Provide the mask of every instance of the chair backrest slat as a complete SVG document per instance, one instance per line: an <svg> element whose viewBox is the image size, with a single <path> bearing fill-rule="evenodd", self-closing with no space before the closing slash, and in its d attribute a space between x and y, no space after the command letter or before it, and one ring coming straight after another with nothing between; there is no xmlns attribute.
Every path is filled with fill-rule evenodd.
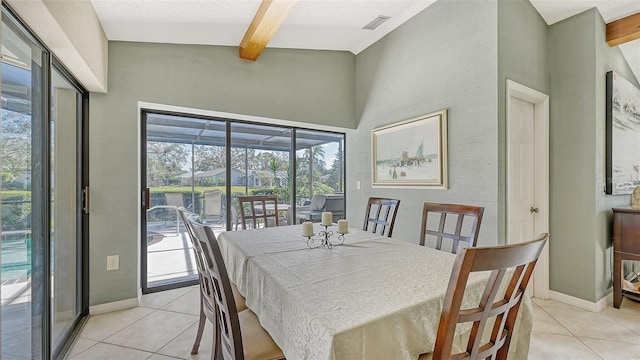
<svg viewBox="0 0 640 360"><path fill-rule="evenodd" d="M547 241L549 235L545 233L535 240L521 244L493 247L471 247L463 249L456 258L443 305L433 357L434 360L456 358L473 359L507 359L508 351L520 305L537 260ZM470 309L460 309L470 274L478 271L491 271L491 272L478 306ZM464 352L453 354L453 342L457 323L473 322L470 335ZM490 338L486 343L482 340L485 329L493 320L493 325ZM497 297L505 287L503 296Z"/></svg>
<svg viewBox="0 0 640 360"><path fill-rule="evenodd" d="M455 204L442 204L425 202L423 207L422 224L421 228L420 245L426 245L426 235L435 237L435 249L442 250L443 242L444 238L451 242L451 247L450 252L457 254L460 242L465 242L471 247L476 246L477 239L482 219L484 209L483 207ZM439 214L436 228L431 228L430 218ZM448 231L452 226L448 226L448 214L455 218L455 224L453 225L453 231ZM471 221L468 233L462 234L466 218Z"/></svg>
<svg viewBox="0 0 640 360"><path fill-rule="evenodd" d="M391 237L400 201L401 200L384 198L370 197L366 209L363 230L384 236ZM371 207L375 207L373 213Z"/></svg>

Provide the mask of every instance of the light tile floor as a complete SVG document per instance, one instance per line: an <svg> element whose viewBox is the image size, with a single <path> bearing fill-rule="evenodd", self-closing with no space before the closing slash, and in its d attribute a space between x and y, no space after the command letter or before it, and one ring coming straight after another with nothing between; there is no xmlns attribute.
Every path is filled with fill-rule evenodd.
<svg viewBox="0 0 640 360"><path fill-rule="evenodd" d="M131 359L167 360L172 359L210 359L211 345L211 325L206 326L199 354L191 356L190 352L197 329L199 292L198 287L189 287L142 296L141 307L91 316L69 354L69 358L74 360ZM609 307L599 313L588 312L556 301L534 299L534 322L529 355L530 360L547 359L594 359L619 360L640 359L640 304L624 298L620 310Z"/></svg>

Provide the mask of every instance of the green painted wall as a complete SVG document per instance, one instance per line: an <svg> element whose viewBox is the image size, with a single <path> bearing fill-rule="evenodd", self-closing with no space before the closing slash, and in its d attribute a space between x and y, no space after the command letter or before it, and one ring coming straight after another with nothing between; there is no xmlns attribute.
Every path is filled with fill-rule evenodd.
<svg viewBox="0 0 640 360"><path fill-rule="evenodd" d="M549 75L552 99L550 104L551 178L550 190L551 202L550 231L554 239L550 243L550 286L552 290L596 303L610 291L610 269L611 207L628 205L630 196L605 196L603 190L605 167L605 78L607 71L614 70L634 83L634 77L619 50L608 46L605 40L605 24L597 10L592 9L553 25L549 27Z"/></svg>
<svg viewBox="0 0 640 360"><path fill-rule="evenodd" d="M302 123L351 128L355 127L355 56L349 52L267 49L256 63L240 59L236 47L197 46L139 43L111 42L109 46L109 94L91 94L90 119L90 180L91 184L90 257L90 305L106 303L136 297L139 279L140 209L140 138L139 101L295 121ZM120 255L120 270L106 272L106 255Z"/></svg>
<svg viewBox="0 0 640 360"><path fill-rule="evenodd" d="M595 151L596 126L595 121L595 43L595 11L589 11L550 26L549 34L549 70L551 90L550 113L550 209L550 231L554 239L550 244L550 288L565 294L595 302L594 264L595 227L594 218L596 182Z"/></svg>
<svg viewBox="0 0 640 360"><path fill-rule="evenodd" d="M550 233L551 289L592 302L599 300L609 291L610 207L628 205L629 196L603 196L605 144L604 139L604 84L606 71L613 69L633 82L633 76L617 48L609 48L604 41L604 23L595 9L548 27L528 1L471 1L440 0L358 55L341 52L269 49L254 63L238 59L236 48L114 42L109 45L109 94L91 94L90 148L92 201L91 206L91 284L91 305L136 297L138 287L139 231L139 135L138 101L149 102L280 119L349 128L347 137L348 191L347 218L353 223L360 223L367 196L392 196L402 199L394 237L417 243L423 201L477 204L486 207L479 245L503 244L505 229L505 83L508 78L550 95ZM374 189L371 185L371 129L441 109L449 109L449 190L415 189ZM121 255L121 271L106 272L106 255ZM361 190L356 190L356 181L361 181Z"/></svg>
<svg viewBox="0 0 640 360"><path fill-rule="evenodd" d="M549 82L547 74L547 30L548 26L528 0L498 0L498 137L499 141L498 154L499 163L498 176L498 231L501 242L506 242L506 142L506 83L508 79L549 95Z"/></svg>
<svg viewBox="0 0 640 360"><path fill-rule="evenodd" d="M479 245L497 244L498 175L497 42L497 1L456 1L442 0L437 2L356 56L356 88L357 130L347 135L347 164L349 171L347 182L347 219L360 224L368 196L388 196L401 200L393 237L417 243L419 239L422 210L424 201L476 204L486 207L479 237ZM372 188L371 129L436 111L448 109L448 152L449 190ZM356 181L361 181L361 190L356 189Z"/></svg>
<svg viewBox="0 0 640 360"><path fill-rule="evenodd" d="M606 104L606 72L613 70L639 88L639 83L618 47L610 47L606 42L606 25L600 14L596 14L595 21L596 34L595 39L596 61L595 77L596 87L595 101L596 109L595 113L596 121L596 153L595 157L596 175L596 180L599 185L605 183L606 146ZM631 199L630 195L604 195L601 190L596 192L595 222L596 226L595 231L596 240L595 245L595 299L599 300L611 292L611 271L612 267L611 260L613 230L612 225L613 218L611 208L616 207L626 207L630 205ZM636 263L635 271L640 271L640 264Z"/></svg>

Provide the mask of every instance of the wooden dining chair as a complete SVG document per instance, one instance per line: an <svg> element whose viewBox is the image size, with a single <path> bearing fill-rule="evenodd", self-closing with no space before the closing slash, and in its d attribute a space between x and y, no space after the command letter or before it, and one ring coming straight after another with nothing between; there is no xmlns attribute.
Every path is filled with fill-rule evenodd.
<svg viewBox="0 0 640 360"><path fill-rule="evenodd" d="M264 227L279 226L279 217L277 196L273 195L260 195L256 196L243 196L238 198L242 230L249 228L257 229L262 223Z"/></svg>
<svg viewBox="0 0 640 360"><path fill-rule="evenodd" d="M211 283L208 276L208 271L204 261L205 257L203 250L200 244L196 239L188 219L192 217L192 221L197 221L197 215L190 212L185 208L178 208L179 214L183 221L194 252L198 272L200 293L200 314L198 330L191 354L194 355L198 353L199 348L205 324L207 319L215 324L216 318L215 303L211 301L212 291ZM231 283L231 288L237 310L241 311L246 309L245 299L239 292L235 284Z"/></svg>
<svg viewBox="0 0 640 360"><path fill-rule="evenodd" d="M211 228L195 222L190 216L189 221L195 237L199 242L203 251L209 279L212 286L212 291L209 295L211 301L216 304L218 322L213 323L219 325L214 330L212 360L216 359L216 354L219 346L224 360L262 360L283 359L284 355L268 333L261 325L256 315L249 309L238 312L234 302L231 286L218 243Z"/></svg>
<svg viewBox="0 0 640 360"><path fill-rule="evenodd" d="M471 247L476 246L484 209L483 207L465 205L433 203L425 202L423 208L420 245L426 246L426 239L435 239L434 247L442 251L443 239L448 239L451 243L450 252L456 255L460 241L465 242ZM463 235L462 233L464 229L469 229ZM449 221L452 217L456 221ZM472 223L467 224L468 220ZM468 219L466 223L464 219Z"/></svg>
<svg viewBox="0 0 640 360"><path fill-rule="evenodd" d="M537 260L548 239L549 234L545 233L535 240L529 242L504 246L465 248L457 255L445 296L433 353L421 355L418 360L464 359L473 360L487 358L501 360L506 360L520 305ZM460 309L469 277L472 272L491 272L478 306L466 309ZM454 349L454 342L456 326L461 323L472 323L470 335L465 348ZM489 340L482 341L485 330L490 323L493 323ZM506 286L501 286L504 280ZM503 291L505 296L499 296Z"/></svg>
<svg viewBox="0 0 640 360"><path fill-rule="evenodd" d="M384 236L391 237L400 201L401 200L385 198L370 197L366 209L363 230Z"/></svg>

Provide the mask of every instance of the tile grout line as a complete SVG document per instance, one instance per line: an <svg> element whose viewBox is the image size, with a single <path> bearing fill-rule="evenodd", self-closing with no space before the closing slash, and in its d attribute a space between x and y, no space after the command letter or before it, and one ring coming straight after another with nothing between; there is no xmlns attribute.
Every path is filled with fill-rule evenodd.
<svg viewBox="0 0 640 360"><path fill-rule="evenodd" d="M603 313L604 316L623 326L625 328L631 333L636 335L640 336L640 333L639 333L634 329L631 328L614 317L612 317L608 315ZM620 309L615 309L618 310Z"/></svg>
<svg viewBox="0 0 640 360"><path fill-rule="evenodd" d="M159 352L170 343L182 335L190 330L190 328L197 324L199 320L199 315L195 315L188 313L166 309L165 308L171 304L188 295L194 291L201 291L197 288L193 288L177 298L171 301L158 310L161 310L177 314L190 316L194 316L198 317L198 318L194 323L190 325L182 332L181 332L171 339L157 350L154 354L157 354L162 356L166 356L178 359L184 360L184 358L178 357L177 358L171 355L167 355Z"/></svg>
<svg viewBox="0 0 640 360"><path fill-rule="evenodd" d="M602 360L607 360L598 353L582 340L583 338L587 339L591 339L599 341L603 341L623 344L634 345L634 343L630 343L617 341L608 339L597 338L586 336L580 337L569 330L561 321L557 319L542 306L538 305L540 308L562 327L566 329L572 337L576 338L579 342L583 344L589 351ZM634 331L624 324L621 323L614 318L610 317L600 311L599 313L593 313L596 314L602 315L627 329L632 333L635 334L635 331Z"/></svg>
<svg viewBox="0 0 640 360"><path fill-rule="evenodd" d="M598 353L584 342L581 338L576 336L575 338L581 343L590 351L594 354L599 358L603 360L606 360ZM607 341L609 340L596 339L596 340Z"/></svg>
<svg viewBox="0 0 640 360"><path fill-rule="evenodd" d="M100 340L91 339L83 337L82 334L82 330L78 336L79 339L82 339L96 342L96 344L94 344L88 348L73 356L72 358L76 357L80 354L101 343L106 344L113 345L118 345L106 342L105 341L105 340L117 334L132 325L138 322L157 311L159 309L153 309L153 311L152 311L130 324L108 336ZM150 309L152 308L148 308L146 309ZM133 309L135 308L130 308ZM127 310L129 309L124 309ZM89 318L90 319L91 315Z"/></svg>
<svg viewBox="0 0 640 360"><path fill-rule="evenodd" d="M158 354L158 355L174 357L175 356L159 353L159 351L160 351L170 343L177 338L188 331L189 331L189 329L198 323L199 319L194 322L194 323L190 325L182 332L181 332L158 349L154 354ZM187 315L192 316L189 314L184 314L182 315ZM180 359L184 359L182 358L177 358Z"/></svg>
<svg viewBox="0 0 640 360"><path fill-rule="evenodd" d="M561 321L557 319L542 306L539 306L542 311L544 312L559 325L567 331L570 335L570 336L577 337L574 333L565 326Z"/></svg>
<svg viewBox="0 0 640 360"><path fill-rule="evenodd" d="M199 321L199 319L195 320L192 324L188 325L184 331L179 333L179 334L165 343L156 350L154 351L143 349L136 348L119 344L109 342L105 341L125 330L149 316L159 311L162 311L170 313L175 314L190 316L194 316L194 315L177 312L161 309L163 308L154 308L154 311L153 311L127 326L104 339L99 342L110 345L119 346L125 348L136 350L145 352L153 354L159 354L157 355L167 356L167 355L159 353L158 352L176 338L183 333L188 330ZM176 299L163 306L165 306L178 299Z"/></svg>

